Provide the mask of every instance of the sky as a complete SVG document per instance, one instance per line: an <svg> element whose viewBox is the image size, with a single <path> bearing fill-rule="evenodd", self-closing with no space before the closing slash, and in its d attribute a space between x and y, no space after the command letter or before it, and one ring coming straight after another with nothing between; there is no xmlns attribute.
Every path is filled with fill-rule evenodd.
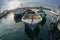
<svg viewBox="0 0 60 40"><path fill-rule="evenodd" d="M23 5L24 6L42 6L52 8L56 8L57 9L60 4L60 0L0 0L0 9L1 11L14 9L18 7L21 7L21 2Z"/></svg>

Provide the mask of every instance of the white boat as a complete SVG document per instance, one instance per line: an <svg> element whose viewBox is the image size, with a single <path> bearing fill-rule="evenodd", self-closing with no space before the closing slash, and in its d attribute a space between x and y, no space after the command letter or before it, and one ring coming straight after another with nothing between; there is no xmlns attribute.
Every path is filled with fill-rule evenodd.
<svg viewBox="0 0 60 40"><path fill-rule="evenodd" d="M31 10L29 10L29 12L28 10L22 18L23 23L24 22L26 28L27 26L30 30L34 30L39 27L39 24L41 20L42 22L42 17L38 14L34 12Z"/></svg>
<svg viewBox="0 0 60 40"><path fill-rule="evenodd" d="M57 25L59 32L60 30L60 23L58 23L58 27Z"/></svg>

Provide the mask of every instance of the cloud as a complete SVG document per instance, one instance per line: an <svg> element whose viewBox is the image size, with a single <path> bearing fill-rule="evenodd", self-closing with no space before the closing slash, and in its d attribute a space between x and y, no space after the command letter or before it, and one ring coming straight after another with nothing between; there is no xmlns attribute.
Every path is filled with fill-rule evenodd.
<svg viewBox="0 0 60 40"><path fill-rule="evenodd" d="M20 2L22 2L24 6L42 6L40 5L48 7L57 8L57 7L60 3L59 0L0 0L0 7L1 11L8 9L13 9L18 7L19 6L20 8Z"/></svg>
<svg viewBox="0 0 60 40"><path fill-rule="evenodd" d="M5 10L9 9L7 10L18 8L16 7L20 6L21 1L12 1L4 3L2 7L1 8L2 11Z"/></svg>

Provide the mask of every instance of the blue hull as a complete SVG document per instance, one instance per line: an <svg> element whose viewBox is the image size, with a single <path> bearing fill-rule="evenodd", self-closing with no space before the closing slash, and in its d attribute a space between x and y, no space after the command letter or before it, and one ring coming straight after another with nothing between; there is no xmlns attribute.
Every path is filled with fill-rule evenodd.
<svg viewBox="0 0 60 40"><path fill-rule="evenodd" d="M15 19L20 18L21 20L22 16L21 14L14 14L14 18L17 18Z"/></svg>
<svg viewBox="0 0 60 40"><path fill-rule="evenodd" d="M39 23L35 24L33 24L23 23L26 25L24 26L33 31L38 28L39 28Z"/></svg>
<svg viewBox="0 0 60 40"><path fill-rule="evenodd" d="M14 19L16 23L21 21L22 15L20 14L14 14Z"/></svg>

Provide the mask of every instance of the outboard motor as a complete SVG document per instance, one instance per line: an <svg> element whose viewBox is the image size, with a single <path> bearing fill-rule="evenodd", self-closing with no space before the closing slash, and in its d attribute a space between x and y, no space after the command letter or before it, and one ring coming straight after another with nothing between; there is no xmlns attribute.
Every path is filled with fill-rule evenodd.
<svg viewBox="0 0 60 40"><path fill-rule="evenodd" d="M22 17L22 15L18 13L14 14L14 19L16 22L20 22Z"/></svg>

